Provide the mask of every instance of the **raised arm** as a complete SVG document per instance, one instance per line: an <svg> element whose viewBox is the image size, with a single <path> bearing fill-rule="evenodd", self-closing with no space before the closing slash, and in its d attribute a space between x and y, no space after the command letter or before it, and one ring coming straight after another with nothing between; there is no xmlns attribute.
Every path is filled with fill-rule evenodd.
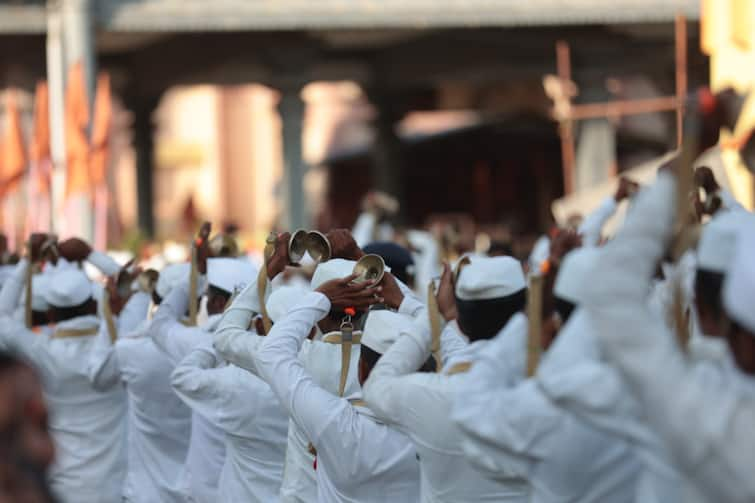
<svg viewBox="0 0 755 503"><path fill-rule="evenodd" d="M188 298L189 294L188 279L174 288L168 296L163 300L152 321L148 334L159 348L176 364L189 354L193 348L212 337L199 327L187 327L180 322L188 308Z"/></svg>
<svg viewBox="0 0 755 503"><path fill-rule="evenodd" d="M186 405L213 423L219 423L222 417L221 410L227 402L231 384L224 381L222 369L216 368L219 360L209 341L194 348L178 365L171 375L171 383L175 392Z"/></svg>
<svg viewBox="0 0 755 503"><path fill-rule="evenodd" d="M10 276L5 282L0 293L0 316L12 316L19 305L22 291L24 287L25 277L30 263L24 257L18 263Z"/></svg>
<svg viewBox="0 0 755 503"><path fill-rule="evenodd" d="M249 330L248 329L255 314L260 312L260 302L257 291L257 282L255 281L246 287L237 297L225 312L213 336L213 344L216 351L221 357L237 366L245 369L258 376L255 364L255 354L264 338Z"/></svg>

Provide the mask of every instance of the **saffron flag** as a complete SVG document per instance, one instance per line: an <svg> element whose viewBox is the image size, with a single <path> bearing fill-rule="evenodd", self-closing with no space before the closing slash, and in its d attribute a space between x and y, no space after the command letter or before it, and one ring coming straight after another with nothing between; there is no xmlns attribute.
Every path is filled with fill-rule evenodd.
<svg viewBox="0 0 755 503"><path fill-rule="evenodd" d="M69 197L76 194L90 194L91 188L89 169L89 143L87 135L87 130L89 122L89 109L83 67L80 61L71 66L69 72L65 98L65 133L66 155L66 196Z"/></svg>

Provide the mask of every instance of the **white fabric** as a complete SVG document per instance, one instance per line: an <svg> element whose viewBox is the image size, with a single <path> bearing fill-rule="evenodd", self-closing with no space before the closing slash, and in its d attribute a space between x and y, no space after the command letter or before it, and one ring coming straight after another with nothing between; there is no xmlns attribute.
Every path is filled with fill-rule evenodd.
<svg viewBox="0 0 755 503"><path fill-rule="evenodd" d="M529 274L539 274L542 263L548 259L550 252L550 238L546 235L541 235L535 243L528 259L529 269Z"/></svg>
<svg viewBox="0 0 755 503"><path fill-rule="evenodd" d="M330 309L330 303L325 296L314 292L307 295L298 307L291 311L288 316L276 324L256 354L256 365L261 377L267 381L293 420L305 433L317 450L317 467L318 499L319 503L352 502L418 502L419 490L416 453L404 435L375 420L368 409L352 406L346 399L337 397L316 384L297 356L302 342L316 322L326 316Z"/></svg>
<svg viewBox="0 0 755 503"><path fill-rule="evenodd" d="M526 288L526 282L522 268L519 262L514 258L505 256L497 257L470 256L470 263L463 267L456 283L456 296L463 300L480 300L504 297L515 293Z"/></svg>
<svg viewBox="0 0 755 503"><path fill-rule="evenodd" d="M268 315L273 323L283 318L309 291L309 289L293 286L282 286L274 290L270 295L266 303L266 307Z"/></svg>
<svg viewBox="0 0 755 503"><path fill-rule="evenodd" d="M246 330L259 306L256 285L251 285L240 294L226 311L215 333L213 342L216 352L230 362L258 376L254 355L265 338ZM317 499L317 485L316 474L313 468L314 458L308 451L309 440L303 430L293 420L289 420L288 436L284 474L281 488L280 499L282 503L309 503ZM305 340L299 353L299 359L317 384L333 394L337 393L339 387L341 351L340 346L315 341ZM357 370L359 354L359 346L355 346L352 351L352 358L345 392L347 396L358 391ZM271 294L267 304L274 298Z"/></svg>
<svg viewBox="0 0 755 503"><path fill-rule="evenodd" d="M748 220L748 213L733 211L719 211L703 228L697 250L697 257L698 267L705 270L724 274L730 266L736 247L736 243L739 230Z"/></svg>
<svg viewBox="0 0 755 503"><path fill-rule="evenodd" d="M218 359L209 344L195 348L176 368L172 375L172 384L176 392L187 405L214 424L218 424L225 433L226 457L219 483L219 493L220 501L234 502L277 503L282 478L287 437L288 418L269 386L260 379L233 365L217 367Z"/></svg>
<svg viewBox="0 0 755 503"><path fill-rule="evenodd" d="M114 276L118 274L121 267L113 258L102 252L94 250L87 256L87 261L93 265L105 276Z"/></svg>
<svg viewBox="0 0 755 503"><path fill-rule="evenodd" d="M192 413L190 442L185 463L179 484L180 489L186 496L190 496L198 503L217 503L219 478L225 458L225 447L224 434L220 428L197 413ZM208 343L212 340L212 333L220 320L220 315L210 316L207 325L200 327L186 327L179 321L188 309L188 278L184 277L183 281L174 286L169 295L163 300L152 321L149 331L150 336L160 350L166 354L175 366L196 347Z"/></svg>
<svg viewBox="0 0 755 503"><path fill-rule="evenodd" d="M591 247L583 247L572 251L564 257L559 268L554 287L554 294L558 297L578 305L584 297L584 287L592 280L592 276L591 272L596 259L599 254L599 249Z"/></svg>
<svg viewBox="0 0 755 503"><path fill-rule="evenodd" d="M755 291L755 264L753 260L755 256L755 222L750 217L746 224L742 225L737 238L737 244L735 253L724 282L723 293L723 302L725 309L731 318L742 325L751 333L755 333L755 311L751 302Z"/></svg>
<svg viewBox="0 0 755 503"><path fill-rule="evenodd" d="M349 276L353 273L354 267L356 263L355 261L337 258L335 258L325 262L319 263L312 276L311 285L312 290L315 290L325 283L335 279L340 279Z"/></svg>
<svg viewBox="0 0 755 503"><path fill-rule="evenodd" d="M644 417L667 445L676 464L710 501L744 502L755 500L755 482L750 469L755 459L755 441L751 426L755 420L755 403L753 392L745 392L743 388L752 387L753 380L751 376L713 378L700 374L681 352L673 336L659 319L649 312L645 302L656 264L663 254L672 231L675 208L675 183L669 175L661 174L654 186L640 194L622 229L613 241L606 246L598 261L595 273L604 280L592 284L586 309L608 360L617 367L641 405Z"/></svg>
<svg viewBox="0 0 755 503"><path fill-rule="evenodd" d="M32 285L31 306L33 311L45 312L50 308L45 298L47 290L50 288L50 280L49 275L41 273L39 274L35 274L32 278Z"/></svg>
<svg viewBox="0 0 755 503"><path fill-rule="evenodd" d="M149 302L149 295L140 291L131 297L119 319L119 338L113 346L108 333L101 328L89 359L89 376L96 388L107 389L115 382L125 387L128 400L128 469L123 489L123 501L134 503L149 503L157 501L169 503L183 503L184 498L178 488L178 479L185 461L189 444L191 421L191 412L175 394L170 386L169 379L173 364L167 355L159 349L147 335L148 323L143 319ZM131 310L142 313L142 322L134 329L126 331L121 323Z"/></svg>
<svg viewBox="0 0 755 503"><path fill-rule="evenodd" d="M414 291L421 295L426 295L428 284L441 274L441 250L438 241L431 233L417 230L409 230L406 235L409 242L414 250L412 253L415 264L415 271L414 278L415 280Z"/></svg>
<svg viewBox="0 0 755 503"><path fill-rule="evenodd" d="M578 228L578 232L582 237L582 245L585 247L597 247L600 243L602 230L606 223L616 212L618 204L613 196L609 196L595 210L586 217Z"/></svg>
<svg viewBox="0 0 755 503"><path fill-rule="evenodd" d="M49 280L49 286L45 292L45 300L51 306L64 308L77 306L83 304L85 301L93 296L93 288L92 284L85 274L81 270L74 268L64 268L64 269L53 272Z"/></svg>
<svg viewBox="0 0 755 503"><path fill-rule="evenodd" d="M411 323L412 318L404 315L386 310L374 310L369 312L365 323L361 340L361 344L371 349L379 354L384 354L393 343L395 342L404 326Z"/></svg>
<svg viewBox="0 0 755 503"><path fill-rule="evenodd" d="M595 502L630 503L634 501L636 484L640 466L627 442L613 437L587 425L571 414L558 408L543 395L535 380L529 379L513 388L496 388L460 394L454 408L453 418L463 432L462 446L469 460L492 478L507 474L519 476L528 480L532 487L531 503L552 503L561 502L588 503Z"/></svg>
<svg viewBox="0 0 755 503"><path fill-rule="evenodd" d="M464 453L458 428L451 420L451 411L456 398L478 384L473 381L475 366L484 355L501 354L494 350L490 341L480 341L465 345L450 324L442 333L457 340L455 344L445 339L441 341L443 373L415 373L429 356L431 339L427 321L419 318L409 329L402 332L399 338L381 358L373 369L364 387L365 399L370 407L382 420L404 432L412 439L420 458L421 499L423 503L447 503L463 501L496 502L528 502L530 496L526 480L505 472L496 480L488 478L471 465ZM513 346L519 351L507 351L518 355L515 359L520 361L508 368L512 381L523 378L525 359L525 333L515 332L521 336L501 338L498 342L510 350ZM460 362L475 362L469 374L446 375L449 369ZM504 379L498 385L506 386Z"/></svg>
<svg viewBox="0 0 755 503"><path fill-rule="evenodd" d="M191 267L189 263L182 263L180 264L173 264L167 266L160 271L155 291L163 299L168 296L168 295L173 288L184 281L188 281Z"/></svg>
<svg viewBox="0 0 755 503"><path fill-rule="evenodd" d="M207 283L232 294L239 292L256 279L257 275L257 270L249 261L222 257L224 258L211 258L207 260Z"/></svg>
<svg viewBox="0 0 755 503"><path fill-rule="evenodd" d="M41 374L46 401L50 412L49 427L55 446L55 461L48 474L51 487L61 503L110 503L120 500L126 470L125 397L123 390L118 387L102 392L95 391L87 376L87 360L96 336L57 337L45 330L36 335L8 317L0 321L0 346L16 351L32 363ZM59 323L54 331L98 329L99 321L95 316L83 316Z"/></svg>

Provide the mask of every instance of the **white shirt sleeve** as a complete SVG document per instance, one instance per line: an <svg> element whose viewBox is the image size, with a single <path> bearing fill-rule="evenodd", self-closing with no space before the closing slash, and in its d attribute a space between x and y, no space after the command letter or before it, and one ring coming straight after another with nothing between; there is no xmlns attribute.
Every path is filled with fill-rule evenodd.
<svg viewBox="0 0 755 503"><path fill-rule="evenodd" d="M106 276L113 276L119 273L121 266L113 259L104 253L94 250L93 250L87 258L87 261L93 265Z"/></svg>
<svg viewBox="0 0 755 503"><path fill-rule="evenodd" d="M148 333L158 347L162 351L176 364L182 360L193 349L211 336L200 328L184 326L179 320L184 316L188 308L188 300L189 292L188 281L175 287L167 297L161 303L151 323Z"/></svg>
<svg viewBox="0 0 755 503"><path fill-rule="evenodd" d="M373 237L377 223L375 215L369 212L362 212L357 219L352 230L352 235L360 249L369 244L373 241Z"/></svg>
<svg viewBox="0 0 755 503"><path fill-rule="evenodd" d="M755 481L751 475L751 467L755 454L751 431L755 415L753 401L742 401L733 387L701 380L679 349L673 335L658 318L648 312L646 297L657 261L661 258L672 231L674 211L674 180L666 175L660 175L657 183L645 193L641 193L623 228L599 259L594 273L605 280L592 283L586 308L593 321L606 355L619 369L633 392L642 404L650 424L665 440L676 460L695 483L717 501L751 501L755 496Z"/></svg>
<svg viewBox="0 0 755 503"><path fill-rule="evenodd" d="M616 200L612 197L608 197L603 201L599 207L586 217L579 227L578 231L582 236L583 246L588 247L594 247L599 245L601 237L602 230L605 224L614 214L618 206Z"/></svg>
<svg viewBox="0 0 755 503"><path fill-rule="evenodd" d="M222 379L218 368L215 368L218 363L217 356L209 343L197 347L181 361L171 375L171 383L174 390L181 400L194 411L198 413L213 423L218 424L221 416L220 412L226 403L228 392L228 386Z"/></svg>
<svg viewBox="0 0 755 503"><path fill-rule="evenodd" d="M719 196L722 202L722 207L728 210L733 211L742 211L747 212L747 211L738 200L734 197L732 193L722 187L719 191Z"/></svg>
<svg viewBox="0 0 755 503"><path fill-rule="evenodd" d="M139 324L143 322L146 318L150 303L150 295L140 291L133 294L126 304L118 317L117 324L118 335L128 333L137 328Z"/></svg>
<svg viewBox="0 0 755 503"><path fill-rule="evenodd" d="M20 303L21 294L24 287L25 277L29 264L26 259L21 259L11 274L3 284L2 290L0 290L0 316L6 315L11 317L17 307Z"/></svg>
<svg viewBox="0 0 755 503"><path fill-rule="evenodd" d="M330 393L315 383L298 357L300 347L316 323L327 315L330 310L330 302L325 296L317 292L312 292L303 298L300 304L288 313L286 317L275 324L256 354L256 367L261 378L267 382L291 418L305 433L316 447L325 428L349 406L346 400Z"/></svg>
<svg viewBox="0 0 755 503"><path fill-rule="evenodd" d="M107 390L119 382L120 378L120 372L118 360L114 345L111 341L110 335L107 328L107 322L100 323L99 329L89 355L87 365L87 373L90 381L95 389L102 391Z"/></svg>
<svg viewBox="0 0 755 503"><path fill-rule="evenodd" d="M401 334L397 340L377 362L363 388L365 400L373 411L384 420L410 432L416 430L416 418L423 416L417 413L417 408L422 409L422 398L428 394L426 386L432 386L432 381L441 378L436 374L421 374L416 372L430 355L430 329L426 322L417 319L410 328Z"/></svg>
<svg viewBox="0 0 755 503"><path fill-rule="evenodd" d="M213 344L216 351L221 357L239 367L243 368L256 375L255 354L264 338L248 330L250 324L255 314L260 311L256 280L244 289L225 312L213 336Z"/></svg>
<svg viewBox="0 0 755 503"><path fill-rule="evenodd" d="M55 366L51 360L48 352L44 350L44 345L47 340L47 336L42 334L38 334L27 329L23 323L9 316L0 316L0 350L9 351L15 353L31 363L36 367L38 371L43 372L48 378L53 378Z"/></svg>
<svg viewBox="0 0 755 503"><path fill-rule="evenodd" d="M415 290L421 293L426 291L430 281L441 274L441 252L439 243L431 233L424 231L411 230L407 232L407 237L412 246L419 251L415 254Z"/></svg>

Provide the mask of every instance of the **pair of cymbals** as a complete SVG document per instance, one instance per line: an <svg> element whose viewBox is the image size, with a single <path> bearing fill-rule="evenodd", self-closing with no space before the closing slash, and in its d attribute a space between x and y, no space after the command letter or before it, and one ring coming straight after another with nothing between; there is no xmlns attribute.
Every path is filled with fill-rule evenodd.
<svg viewBox="0 0 755 503"><path fill-rule="evenodd" d="M288 251L289 255L289 259L292 264L299 264L307 252L313 260L318 263L328 261L331 257L332 251L330 243L326 236L320 232L316 231L308 231L303 229L299 229L292 234L289 243Z"/></svg>

